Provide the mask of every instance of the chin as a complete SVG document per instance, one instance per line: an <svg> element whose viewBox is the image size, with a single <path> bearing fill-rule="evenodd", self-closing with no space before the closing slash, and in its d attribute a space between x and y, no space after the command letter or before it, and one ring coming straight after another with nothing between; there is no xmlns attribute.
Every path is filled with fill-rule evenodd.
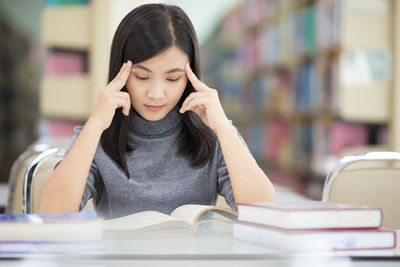
<svg viewBox="0 0 400 267"><path fill-rule="evenodd" d="M145 120L150 121L158 121L164 118L167 114L161 113L162 112L158 113L153 113L149 114L146 112L141 114L140 114Z"/></svg>

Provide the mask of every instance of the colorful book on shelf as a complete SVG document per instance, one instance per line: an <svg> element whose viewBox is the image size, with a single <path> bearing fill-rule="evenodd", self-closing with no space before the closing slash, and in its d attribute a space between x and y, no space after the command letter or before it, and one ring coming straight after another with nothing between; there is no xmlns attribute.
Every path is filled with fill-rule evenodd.
<svg viewBox="0 0 400 267"><path fill-rule="evenodd" d="M231 223L237 218L237 213L230 209L224 207L203 205L191 204L187 204L178 207L169 215L156 211L145 211L124 216L117 218L104 220L104 232L108 237L119 236L126 236L130 234L134 234L138 232L152 230L166 231L171 230L187 230L194 233L202 223L221 221L224 223Z"/></svg>
<svg viewBox="0 0 400 267"><path fill-rule="evenodd" d="M314 111L316 107L316 86L317 72L315 64L312 62L303 65L296 74L294 83L296 108L299 111L305 112Z"/></svg>
<svg viewBox="0 0 400 267"><path fill-rule="evenodd" d="M396 235L394 230L386 230L375 228L341 229L316 229L288 230L249 223L239 222L234 222L233 231L234 238L245 241L267 246L276 249L290 251L313 251L336 250L390 249L396 248Z"/></svg>
<svg viewBox="0 0 400 267"><path fill-rule="evenodd" d="M340 19L340 13L339 15L341 5L340 1L336 0L327 0L325 1L318 1L316 4L316 14L315 18L317 27L316 28L316 38L318 47L323 49L330 48L338 44L339 40Z"/></svg>
<svg viewBox="0 0 400 267"><path fill-rule="evenodd" d="M86 71L86 54L82 52L53 51L49 51L46 56L45 69L45 76L50 77L64 75L71 75L83 73Z"/></svg>
<svg viewBox="0 0 400 267"><path fill-rule="evenodd" d="M45 6L61 6L78 5L85 5L89 3L89 0L45 0Z"/></svg>
<svg viewBox="0 0 400 267"><path fill-rule="evenodd" d="M316 32L315 13L315 6L311 5L303 11L303 21L304 37L303 42L304 40L304 45L303 43L304 48L303 52L307 53L308 54L314 54L316 50L316 37L315 30Z"/></svg>
<svg viewBox="0 0 400 267"><path fill-rule="evenodd" d="M10 243L11 241L30 242L70 242L91 241L102 240L102 226L103 220L97 216L93 210L89 212L83 212L60 214L0 214L0 246L6 242Z"/></svg>
<svg viewBox="0 0 400 267"><path fill-rule="evenodd" d="M249 130L250 134L250 138L248 141L248 145L250 150L255 157L256 158L263 158L264 156L263 146L264 146L263 142L264 130L265 126L259 123L255 123L250 125L250 129Z"/></svg>
<svg viewBox="0 0 400 267"><path fill-rule="evenodd" d="M374 228L379 227L382 223L382 209L365 206L353 205L338 203L319 201L283 201L281 202L260 202L252 204L238 204L238 221L260 224L285 229L323 229L346 228Z"/></svg>
<svg viewBox="0 0 400 267"><path fill-rule="evenodd" d="M296 160L293 165L302 167L304 166L308 166L312 157L312 153L315 141L314 136L315 132L313 128L313 123L304 121L306 122L296 123L293 128L293 134L292 132L294 146L293 153Z"/></svg>
<svg viewBox="0 0 400 267"><path fill-rule="evenodd" d="M330 154L335 156L339 156L344 148L365 146L368 142L368 131L365 125L340 122L336 122L331 125L330 130Z"/></svg>
<svg viewBox="0 0 400 267"><path fill-rule="evenodd" d="M264 148L267 159L273 161L283 163L283 162L288 163L290 157L291 127L287 121L279 119L274 119L269 121L266 125L265 134L265 144Z"/></svg>
<svg viewBox="0 0 400 267"><path fill-rule="evenodd" d="M251 87L252 91L252 105L255 109L260 111L265 110L266 100L266 92L267 94L266 85L266 79L264 78L259 77L254 80L254 81Z"/></svg>
<svg viewBox="0 0 400 267"><path fill-rule="evenodd" d="M46 131L50 137L68 137L72 138L74 134L74 127L75 127L79 125L84 125L84 122L82 121L62 120L60 119L51 119L47 121L47 127Z"/></svg>

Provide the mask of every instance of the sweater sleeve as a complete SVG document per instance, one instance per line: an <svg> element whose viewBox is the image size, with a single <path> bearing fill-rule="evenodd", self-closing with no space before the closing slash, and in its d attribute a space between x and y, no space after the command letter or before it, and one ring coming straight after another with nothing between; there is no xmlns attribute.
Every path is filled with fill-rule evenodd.
<svg viewBox="0 0 400 267"><path fill-rule="evenodd" d="M220 144L217 140L217 147L218 167L217 165L218 171L218 193L223 196L224 196L226 202L233 210L237 209L233 194L232 187L229 174L220 145ZM240 139L250 154L250 152L246 143L243 138L237 130L238 129L234 126L233 126L237 133Z"/></svg>
<svg viewBox="0 0 400 267"><path fill-rule="evenodd" d="M98 186L99 176L96 164L92 161L87 179L83 195L81 201L79 209L80 211L84 208L87 203L89 199L93 198L96 199L98 190ZM76 141L79 135L83 128L83 126L78 126L74 128L74 136L67 150L66 154L69 152L73 145ZM58 166L58 164L62 162L60 162L56 165Z"/></svg>

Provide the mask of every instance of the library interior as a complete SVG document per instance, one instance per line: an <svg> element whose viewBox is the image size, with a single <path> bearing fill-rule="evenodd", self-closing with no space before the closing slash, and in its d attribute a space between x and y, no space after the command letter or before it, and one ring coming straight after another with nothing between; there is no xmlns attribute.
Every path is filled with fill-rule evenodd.
<svg viewBox="0 0 400 267"><path fill-rule="evenodd" d="M241 0L159 0L160 3L178 6L184 10L193 24L200 45L201 79L207 86L216 90L226 115L243 138L251 154L274 186L277 201L346 202L353 205L366 205L381 209L384 216L377 215L378 224L370 226L389 240L394 232L394 241L389 241L390 253L384 254L382 262L398 264L400 259L399 237L400 215L395 203L400 204L400 92L400 45L400 3L396 0ZM55 166L63 157L74 135L74 127L84 125L94 109L100 90L107 85L112 38L121 20L134 8L154 1L142 0L0 0L0 162L0 214L34 214L38 212L38 197L43 181L33 183L36 175L49 176ZM349 266L358 266L368 261L363 254L331 258L302 256L298 257L270 253L245 243L232 247L232 238L222 241L213 237L215 255L205 244L206 240L191 241L190 245L168 240L159 240L165 250L171 243L179 246L169 254L152 248L151 239L143 240L143 247L135 243L128 251L126 242L119 245L119 256L126 260L160 260L168 259L173 264L194 260L204 265L206 259L216 261L227 258L226 265L240 258L250 261L241 261L239 265L257 264L268 258L282 261L279 266L305 266L310 263L320 266L334 266L335 262ZM252 240L251 235L264 235L245 223L240 210L245 210L244 205L238 207L240 223L235 223L232 234ZM202 248L193 255L184 246L197 246ZM75 259L65 257L66 262L76 263ZM3 240L0 222L0 247ZM175 255L183 254L183 260Z"/></svg>

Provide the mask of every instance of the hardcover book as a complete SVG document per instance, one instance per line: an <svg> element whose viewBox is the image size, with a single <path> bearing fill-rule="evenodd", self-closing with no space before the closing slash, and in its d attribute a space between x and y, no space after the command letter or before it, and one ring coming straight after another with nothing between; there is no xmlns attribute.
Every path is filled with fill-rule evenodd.
<svg viewBox="0 0 400 267"><path fill-rule="evenodd" d="M262 202L251 204L238 204L238 220L240 221L260 224L287 229L309 229L344 228L375 228L380 226L382 222L382 211L378 208L374 208L366 206L353 205L338 203L319 201L287 201L283 202Z"/></svg>
<svg viewBox="0 0 400 267"><path fill-rule="evenodd" d="M393 249L396 245L396 233L392 230L386 230L375 228L370 229L366 228L350 229L316 229L294 230L287 230L267 226L241 222L234 222L233 231L234 238L267 246L271 248L290 251L312 251L335 250L351 250L374 249Z"/></svg>

